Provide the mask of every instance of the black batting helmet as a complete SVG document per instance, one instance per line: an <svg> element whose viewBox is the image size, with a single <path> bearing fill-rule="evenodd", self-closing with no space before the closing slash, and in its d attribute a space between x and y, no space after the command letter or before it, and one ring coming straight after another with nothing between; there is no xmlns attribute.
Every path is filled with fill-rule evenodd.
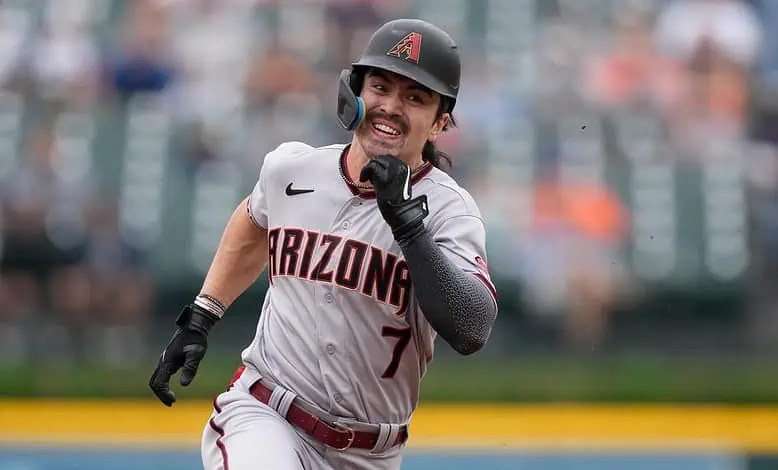
<svg viewBox="0 0 778 470"><path fill-rule="evenodd" d="M364 117L364 105L359 97L365 72L369 68L376 68L392 72L410 79L440 94L444 101L443 111L450 113L454 107L459 90L461 67L458 47L454 41L445 31L426 21L415 19L399 19L388 22L380 27L371 37L361 57L353 63L351 69L342 71L339 82L339 86L337 116L342 126L349 130L355 129Z"/></svg>

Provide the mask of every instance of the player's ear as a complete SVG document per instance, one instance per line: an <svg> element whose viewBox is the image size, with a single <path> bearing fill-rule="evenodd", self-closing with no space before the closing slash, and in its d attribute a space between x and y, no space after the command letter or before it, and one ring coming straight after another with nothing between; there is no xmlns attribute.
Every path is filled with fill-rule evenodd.
<svg viewBox="0 0 778 470"><path fill-rule="evenodd" d="M436 120L433 124L432 128L428 137L428 140L434 143L442 132L446 130L450 117L449 113L443 113Z"/></svg>

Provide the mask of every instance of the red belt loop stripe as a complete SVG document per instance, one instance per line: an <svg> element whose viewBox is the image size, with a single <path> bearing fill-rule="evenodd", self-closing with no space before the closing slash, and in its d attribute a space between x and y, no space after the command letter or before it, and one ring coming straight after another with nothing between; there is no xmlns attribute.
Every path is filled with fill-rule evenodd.
<svg viewBox="0 0 778 470"><path fill-rule="evenodd" d="M300 406L297 398L292 402L286 417L287 421L299 428L318 441L336 450L345 450L349 448L355 448L371 450L375 447L379 436L379 431L357 431L338 423L330 423ZM250 387L250 393L263 403L268 404L273 391L259 380ZM391 447L404 443L408 437L407 426L403 425Z"/></svg>

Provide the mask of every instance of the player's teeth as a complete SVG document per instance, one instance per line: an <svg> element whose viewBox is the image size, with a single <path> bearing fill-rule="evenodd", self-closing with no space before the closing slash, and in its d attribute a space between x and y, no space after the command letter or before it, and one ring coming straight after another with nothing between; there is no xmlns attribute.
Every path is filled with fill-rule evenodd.
<svg viewBox="0 0 778 470"><path fill-rule="evenodd" d="M397 135L400 133L395 130L391 128L388 126L381 124L375 124L374 127L379 130L386 133L393 135Z"/></svg>

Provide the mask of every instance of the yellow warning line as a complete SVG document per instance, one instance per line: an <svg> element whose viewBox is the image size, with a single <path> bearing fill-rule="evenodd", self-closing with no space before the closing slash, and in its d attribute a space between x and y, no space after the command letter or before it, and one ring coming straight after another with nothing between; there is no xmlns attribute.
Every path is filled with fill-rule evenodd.
<svg viewBox="0 0 778 470"><path fill-rule="evenodd" d="M712 406L511 405L426 405L419 408L411 424L410 447L460 446L474 448L509 449L515 448L534 449L708 449L752 451L778 451L778 407ZM149 401L15 401L0 401L0 444L58 445L177 446L193 447L199 445L200 435L211 411L211 404L205 401L179 402L171 408Z"/></svg>

